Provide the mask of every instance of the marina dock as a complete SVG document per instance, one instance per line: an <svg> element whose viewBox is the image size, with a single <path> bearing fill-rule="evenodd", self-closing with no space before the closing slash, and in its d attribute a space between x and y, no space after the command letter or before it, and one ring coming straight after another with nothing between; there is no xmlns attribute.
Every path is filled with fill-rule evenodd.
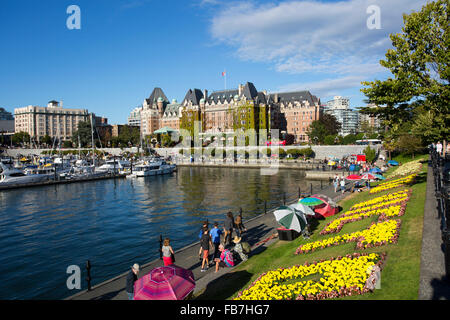
<svg viewBox="0 0 450 320"><path fill-rule="evenodd" d="M82 182L96 181L100 180L113 179L119 179L127 177L123 174L118 174L114 175L109 175L94 177L81 178L71 179L63 180L65 179L57 180L51 180L40 182L31 183L23 184L12 184L0 186L0 191L7 190L17 189L22 188L26 188L44 186L64 184L68 184Z"/></svg>

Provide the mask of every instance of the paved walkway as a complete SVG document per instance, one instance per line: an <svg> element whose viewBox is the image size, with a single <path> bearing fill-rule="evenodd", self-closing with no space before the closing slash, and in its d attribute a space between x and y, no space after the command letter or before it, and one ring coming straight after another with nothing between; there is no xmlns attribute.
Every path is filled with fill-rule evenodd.
<svg viewBox="0 0 450 320"><path fill-rule="evenodd" d="M445 278L445 274L444 253L442 248L443 242L441 235L441 220L438 214L433 175L433 171L431 166L429 166L427 176L426 203L425 201L422 247L421 256L420 283L418 300L450 300L450 284L449 280Z"/></svg>
<svg viewBox="0 0 450 320"><path fill-rule="evenodd" d="M179 266L193 271L196 281L196 288L193 295L195 295L203 291L210 282L233 270L233 268L221 268L216 274L213 266L205 272L201 273L201 262L198 257L199 247L199 243L195 243L175 252L175 264ZM252 247L252 255L257 254L279 238L274 238L256 247L255 244L270 237L273 234L277 234L276 228L279 227L271 211L266 214L263 214L250 220L243 222L248 231L243 234L243 241L247 241ZM127 272L93 287L91 291L86 290L67 298L70 300L126 300L127 296L124 290ZM324 185L323 190L318 190L319 186L312 190L316 193L324 194L333 198L337 201L343 197L340 193L334 193L333 186ZM139 275L141 277L148 273L154 268L163 266L162 260L157 259L142 266Z"/></svg>

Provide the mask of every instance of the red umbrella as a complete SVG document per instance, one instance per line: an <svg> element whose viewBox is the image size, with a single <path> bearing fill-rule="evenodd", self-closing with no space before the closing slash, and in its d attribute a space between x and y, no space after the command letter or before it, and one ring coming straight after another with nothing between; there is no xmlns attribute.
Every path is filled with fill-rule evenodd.
<svg viewBox="0 0 450 320"><path fill-rule="evenodd" d="M148 274L136 281L134 289L134 300L183 300L195 289L195 280L192 271L173 265L156 268L154 269Z"/></svg>
<svg viewBox="0 0 450 320"><path fill-rule="evenodd" d="M361 179L368 180L373 180L377 178L372 174L370 173L365 173L365 174L361 176Z"/></svg>
<svg viewBox="0 0 450 320"><path fill-rule="evenodd" d="M339 211L337 204L330 198L325 195L319 194L317 195L313 195L313 197L320 199L324 202L323 204L315 207L314 211L319 215L325 218L329 216L331 216L338 213Z"/></svg>
<svg viewBox="0 0 450 320"><path fill-rule="evenodd" d="M361 180L361 176L357 175L350 175L345 178L348 180Z"/></svg>

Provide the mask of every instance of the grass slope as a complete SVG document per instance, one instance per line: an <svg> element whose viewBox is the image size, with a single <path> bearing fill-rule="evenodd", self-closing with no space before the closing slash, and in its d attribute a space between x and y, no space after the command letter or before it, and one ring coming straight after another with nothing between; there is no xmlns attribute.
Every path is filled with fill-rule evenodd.
<svg viewBox="0 0 450 320"><path fill-rule="evenodd" d="M409 300L418 298L423 221L426 187L427 163L428 155L415 156L425 161L422 170L412 187L412 195L407 205L406 213L401 218L402 224L398 243L359 251L360 252L387 252L387 258L381 276L381 289L376 290L372 293L363 295L346 297L340 299L381 300L387 299L400 300ZM296 249L300 244L326 238L334 235L321 236L319 233L329 221L336 218L337 216L320 221L311 238L307 241L301 237L291 242L283 241L278 241L259 254L253 256L247 261L238 266L234 270L209 284L207 290L196 299L220 300L231 299L236 296L238 292L246 288L263 272L281 267L290 267L297 264L301 264L353 253L357 251L355 242L327 248L306 254L294 255ZM368 192L352 194L339 203L344 213L353 205L406 187L402 187L375 194L369 195ZM366 228L379 217L372 217L363 220L347 224L341 229L340 234L353 232ZM402 156L402 164L413 159Z"/></svg>

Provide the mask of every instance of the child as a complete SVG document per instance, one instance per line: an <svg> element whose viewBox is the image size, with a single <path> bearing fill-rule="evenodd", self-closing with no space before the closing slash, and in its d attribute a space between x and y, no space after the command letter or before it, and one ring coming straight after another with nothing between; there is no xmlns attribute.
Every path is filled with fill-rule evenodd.
<svg viewBox="0 0 450 320"><path fill-rule="evenodd" d="M173 264L172 254L173 256L174 254L174 252L171 246L170 245L170 240L169 238L165 238L162 248L164 266L168 266L172 264Z"/></svg>
<svg viewBox="0 0 450 320"><path fill-rule="evenodd" d="M209 262L208 256L209 258L209 250L210 244L212 247L211 237L209 234L208 228L204 227L202 236L200 241L201 243L201 247L203 251L203 258L202 263L201 272L205 272L208 268Z"/></svg>

